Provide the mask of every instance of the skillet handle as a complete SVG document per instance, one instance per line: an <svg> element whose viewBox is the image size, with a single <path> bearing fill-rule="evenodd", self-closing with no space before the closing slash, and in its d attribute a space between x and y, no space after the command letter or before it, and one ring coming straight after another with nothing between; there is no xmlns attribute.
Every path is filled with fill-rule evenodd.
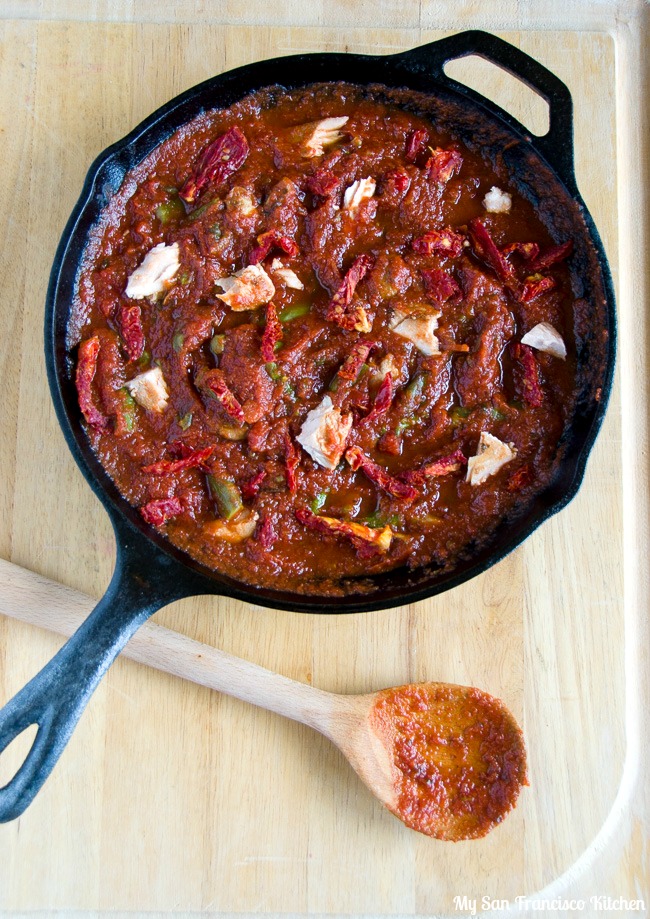
<svg viewBox="0 0 650 919"><path fill-rule="evenodd" d="M179 596L165 566L164 557L149 553L144 570L140 556L139 571L147 571L145 580L136 571L138 554L118 551L118 558L114 575L106 593L83 624L45 667L0 710L0 755L11 742L28 727L37 724L38 730L30 751L14 777L0 791L0 822L6 822L19 817L31 802L52 770L100 679L138 627L158 609Z"/></svg>
<svg viewBox="0 0 650 919"><path fill-rule="evenodd" d="M525 135L531 144L548 162L570 191L577 193L573 152L573 105L571 95L566 85L548 69L521 50L492 34L478 30L468 30L394 56L392 60L403 65L411 73L433 76L437 82L473 99ZM443 68L449 61L471 55L476 55L511 73L544 99L549 107L549 131L543 136L534 136L507 112L485 97L446 75Z"/></svg>

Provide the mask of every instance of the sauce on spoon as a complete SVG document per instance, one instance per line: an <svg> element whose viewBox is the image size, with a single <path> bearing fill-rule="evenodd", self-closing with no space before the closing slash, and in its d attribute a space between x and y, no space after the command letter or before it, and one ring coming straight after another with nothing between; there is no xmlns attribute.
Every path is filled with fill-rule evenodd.
<svg viewBox="0 0 650 919"><path fill-rule="evenodd" d="M475 688L439 683L421 683L388 689L376 694L376 701L369 715L370 723L392 755L394 775L395 804L386 803L390 810L412 829L438 839L455 841L483 837L514 807L522 785L528 784L525 747L521 730L501 701Z"/></svg>

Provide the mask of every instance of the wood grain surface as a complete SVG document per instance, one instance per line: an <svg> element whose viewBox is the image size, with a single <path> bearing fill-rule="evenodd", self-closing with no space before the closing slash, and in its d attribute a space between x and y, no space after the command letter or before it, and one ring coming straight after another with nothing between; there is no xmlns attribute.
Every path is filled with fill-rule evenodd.
<svg viewBox="0 0 650 919"><path fill-rule="evenodd" d="M105 678L50 779L23 818L0 827L0 913L13 916L31 910L228 914L459 915L458 896L509 900L543 891L586 896L605 895L649 900L647 807L638 791L647 769L638 719L645 660L637 657L647 626L637 615L647 602L647 572L633 567L647 545L647 455L638 469L630 459L631 444L647 445L647 402L636 392L634 416L626 397L645 375L648 349L633 350L634 334L648 341L644 280L631 278L632 260L618 236L643 209L625 177L640 175L642 124L632 107L633 71L620 72L623 58L639 62L640 4L610 4L587 20L578 4L554 4L557 20L542 22L532 4L489 3L498 33L538 59L565 81L575 98L577 182L601 234L618 287L622 355L610 407L577 498L510 556L479 578L436 599L389 611L335 618L277 612L217 598L195 598L170 605L155 618L172 629L327 691L358 693L422 678L472 684L502 698L525 727L532 779L513 815L482 841L452 845L418 837L380 807L328 741L294 723L128 661L118 661ZM0 520L0 556L99 598L112 573L114 546L110 523L70 457L51 407L42 354L43 303L55 247L93 158L170 97L217 72L262 58L302 51L341 50L388 54L466 27L489 25L475 4L380 3L285 5L275 19L261 3L242 5L179 2L171 13L152 3L0 2L0 147L4 175L0 193ZM54 654L62 640L32 627L0 618L0 703L9 698ZM519 84L496 69L484 74L468 62L464 73L534 128L546 114ZM0 763L0 784L19 760L9 752Z"/></svg>

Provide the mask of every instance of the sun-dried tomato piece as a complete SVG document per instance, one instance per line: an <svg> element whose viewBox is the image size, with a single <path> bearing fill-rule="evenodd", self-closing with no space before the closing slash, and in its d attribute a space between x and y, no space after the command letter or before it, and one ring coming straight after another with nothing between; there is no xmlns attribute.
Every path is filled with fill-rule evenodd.
<svg viewBox="0 0 650 919"><path fill-rule="evenodd" d="M200 155L192 173L180 190L179 196L189 204L194 203L208 184L218 185L240 168L247 158L249 151L249 146L245 136L238 127L234 126L207 146Z"/></svg>
<svg viewBox="0 0 650 919"><path fill-rule="evenodd" d="M177 440L169 444L167 448L169 453L176 458L186 458L192 454L193 450L188 444L181 440Z"/></svg>
<svg viewBox="0 0 650 919"><path fill-rule="evenodd" d="M385 375L376 394L372 408L368 415L363 419L363 423L370 423L388 412L392 403L394 395L394 390L392 374L388 371Z"/></svg>
<svg viewBox="0 0 650 919"><path fill-rule="evenodd" d="M300 461L300 452L290 435L287 433L284 439L285 462L286 470L286 479L288 488L291 493L295 493L297 489L297 483L296 470Z"/></svg>
<svg viewBox="0 0 650 919"><path fill-rule="evenodd" d="M464 237L454 231L450 228L445 228L441 230L434 230L427 232L424 236L414 239L412 244L413 250L419 254L428 255L438 252L453 257L457 257L461 254L463 247Z"/></svg>
<svg viewBox="0 0 650 919"><path fill-rule="evenodd" d="M266 322L262 338L261 349L262 358L267 363L275 361L276 353L276 346L281 341L283 333L282 326L279 320L276 308L272 301L266 306Z"/></svg>
<svg viewBox="0 0 650 919"><path fill-rule="evenodd" d="M450 300L458 299L462 296L462 292L459 286L453 277L447 272L442 269L421 269L421 274L426 294L432 301L438 304L442 304Z"/></svg>
<svg viewBox="0 0 650 919"><path fill-rule="evenodd" d="M436 148L426 163L426 169L428 180L442 184L446 184L453 176L459 172L463 162L463 159L459 152L453 149L447 150L440 148Z"/></svg>
<svg viewBox="0 0 650 919"><path fill-rule="evenodd" d="M377 343L373 341L363 340L358 340L353 346L344 362L337 373L338 378L343 380L356 381L363 365L367 360L372 350L376 347Z"/></svg>
<svg viewBox="0 0 650 919"><path fill-rule="evenodd" d="M405 481L411 484L419 484L425 482L427 478L433 477L437 477L458 471L467 464L467 459L461 450L459 449L450 454L440 458L415 470L409 470L401 474L400 478Z"/></svg>
<svg viewBox="0 0 650 919"><path fill-rule="evenodd" d="M522 397L529 405L538 406L543 403L543 392L541 387L538 364L532 348L517 342L512 345L512 357L518 364L521 372L518 374Z"/></svg>
<svg viewBox="0 0 650 919"><path fill-rule="evenodd" d="M140 513L146 522L155 526L162 526L169 519L181 513L183 509L181 502L178 497L173 497L164 499L154 500L139 508Z"/></svg>
<svg viewBox="0 0 650 919"><path fill-rule="evenodd" d="M244 500L253 500L259 493L262 484L267 476L266 470L260 469L253 477L240 486L241 495Z"/></svg>
<svg viewBox="0 0 650 919"><path fill-rule="evenodd" d="M512 475L508 481L506 487L508 491L513 492L520 491L522 490L532 483L535 474L529 464L523 466Z"/></svg>
<svg viewBox="0 0 650 919"><path fill-rule="evenodd" d="M99 336L94 336L80 344L78 351L78 356L75 381L78 394L78 399L81 410L88 424L100 431L107 430L109 423L107 417L95 406L92 396L92 384L95 376L100 346Z"/></svg>
<svg viewBox="0 0 650 919"><path fill-rule="evenodd" d="M399 169L388 172L384 177L382 183L382 195L391 197L402 196L406 194L411 184L411 178L407 173Z"/></svg>
<svg viewBox="0 0 650 919"><path fill-rule="evenodd" d="M364 525L315 514L310 509L298 507L294 513L299 522L313 530L327 535L344 537L352 543L360 557L367 558L387 552L390 547L392 536L391 528L387 526L380 529L373 529Z"/></svg>
<svg viewBox="0 0 650 919"><path fill-rule="evenodd" d="M415 163L419 155L423 152L426 147L429 137L428 130L420 128L412 131L407 138L405 146L405 160L410 163Z"/></svg>
<svg viewBox="0 0 650 919"><path fill-rule="evenodd" d="M347 450L345 455L348 462L354 471L361 469L367 478L383 490L395 497L401 498L407 501L411 501L418 497L418 490L410 485L401 481L388 473L385 469L366 456L358 447L352 447Z"/></svg>
<svg viewBox="0 0 650 919"><path fill-rule="evenodd" d="M560 262L565 260L572 254L574 246L572 240L568 240L567 242L550 248L538 256L530 263L528 267L531 272L537 272L550 267Z"/></svg>
<svg viewBox="0 0 650 919"><path fill-rule="evenodd" d="M538 243L533 242L515 242L504 247L501 251L504 256L508 256L513 253L519 254L524 260L529 261L537 257L540 251Z"/></svg>
<svg viewBox="0 0 650 919"><path fill-rule="evenodd" d="M311 176L306 180L305 187L314 194L326 198L332 196L339 188L341 184L341 179L330 170L324 167L319 169Z"/></svg>
<svg viewBox="0 0 650 919"><path fill-rule="evenodd" d="M403 440L394 432L389 431L383 434L379 439L377 443L377 449L381 452L390 455L397 456L401 454L403 445Z"/></svg>
<svg viewBox="0 0 650 919"><path fill-rule="evenodd" d="M270 550L278 539L278 535L273 518L267 514L258 524L254 534L254 539L265 549Z"/></svg>
<svg viewBox="0 0 650 919"><path fill-rule="evenodd" d="M346 274L342 283L332 299L331 304L340 303L345 306L349 304L353 296L357 286L374 264L374 258L367 254L362 254L355 259Z"/></svg>
<svg viewBox="0 0 650 919"><path fill-rule="evenodd" d="M145 341L141 318L141 308L138 302L121 306L119 323L121 336L125 347L126 352L130 360L135 361L141 357L144 351Z"/></svg>
<svg viewBox="0 0 650 919"><path fill-rule="evenodd" d="M238 421L243 423L245 419L243 408L228 386L224 377L220 370L211 370L205 375L204 380L206 386L221 403L227 414Z"/></svg>
<svg viewBox="0 0 650 919"><path fill-rule="evenodd" d="M257 247L252 250L249 259L249 264L257 264L266 259L273 248L278 248L287 255L292 257L298 254L299 248L295 241L288 237L281 234L276 230L269 230L257 236Z"/></svg>
<svg viewBox="0 0 650 919"><path fill-rule="evenodd" d="M357 286L367 273L374 265L374 258L367 254L362 254L356 258L347 272L342 283L330 301L326 316L327 320L335 322L343 328L348 330L369 331L369 325L365 312L361 306L351 310L349 308Z"/></svg>
<svg viewBox="0 0 650 919"><path fill-rule="evenodd" d="M491 235L480 219L476 218L469 222L469 235L476 255L488 265L503 282L513 291L517 290L519 285L514 272L514 268L498 248Z"/></svg>
<svg viewBox="0 0 650 919"><path fill-rule="evenodd" d="M328 311L326 318L330 321L336 322L341 328L347 331L359 331L365 333L371 331L371 324L369 320L364 306L360 303L355 305L351 305L346 309L337 309Z"/></svg>
<svg viewBox="0 0 650 919"><path fill-rule="evenodd" d="M206 460L211 456L215 449L214 445L198 450L193 450L188 454L176 460L162 460L150 465L142 467L142 471L149 474L158 475L165 475L174 473L191 468L199 468L204 469Z"/></svg>
<svg viewBox="0 0 650 919"><path fill-rule="evenodd" d="M523 302L530 302L537 298L542 293L555 287L556 285L555 281L552 277L535 276L526 278L523 284L518 298Z"/></svg>

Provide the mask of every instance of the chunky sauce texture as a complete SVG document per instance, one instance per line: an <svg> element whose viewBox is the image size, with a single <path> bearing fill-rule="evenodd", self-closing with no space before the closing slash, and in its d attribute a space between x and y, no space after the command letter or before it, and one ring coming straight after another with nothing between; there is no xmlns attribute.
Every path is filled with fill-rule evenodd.
<svg viewBox="0 0 650 919"><path fill-rule="evenodd" d="M452 687L444 684L426 683L394 688L381 693L373 711L373 721L382 734L390 738L395 768L398 800L396 813L409 828L437 838L455 841L482 837L501 821L514 806L522 785L528 784L524 741L521 732L511 715L499 700L474 688Z"/></svg>
<svg viewBox="0 0 650 919"><path fill-rule="evenodd" d="M292 91L264 90L227 109L205 113L159 146L125 181L96 228L79 275L69 338L81 408L92 447L121 492L149 524L204 565L244 582L309 594L332 594L367 589L368 576L404 565L449 569L463 554L489 537L502 519L525 508L553 475L560 440L573 408L575 384L575 301L570 281L571 240L552 240L531 204L480 152L424 117L345 83ZM542 323L549 327L566 356L521 341Z"/></svg>

